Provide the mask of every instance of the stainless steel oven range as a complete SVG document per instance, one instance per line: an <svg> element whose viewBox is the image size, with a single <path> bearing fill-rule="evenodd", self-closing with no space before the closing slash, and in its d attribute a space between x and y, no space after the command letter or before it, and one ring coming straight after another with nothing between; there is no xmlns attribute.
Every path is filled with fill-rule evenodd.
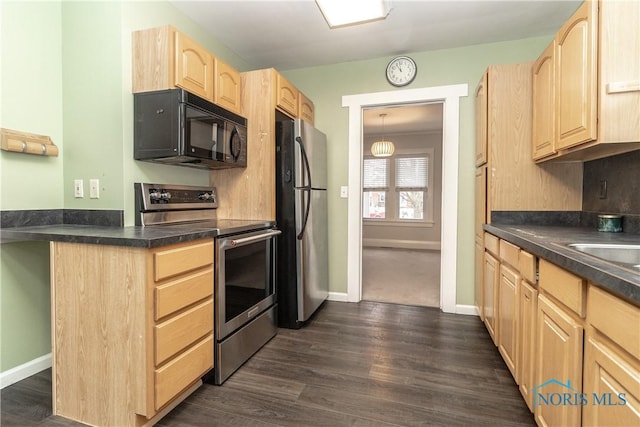
<svg viewBox="0 0 640 427"><path fill-rule="evenodd" d="M215 239L214 312L214 369L203 378L206 383L221 384L250 357L277 333L276 272L276 240L281 231L274 229L273 221L220 219L216 217L217 199L215 188L161 184L135 183L135 195L137 212L136 225L148 227L166 227L167 232L201 232Z"/></svg>

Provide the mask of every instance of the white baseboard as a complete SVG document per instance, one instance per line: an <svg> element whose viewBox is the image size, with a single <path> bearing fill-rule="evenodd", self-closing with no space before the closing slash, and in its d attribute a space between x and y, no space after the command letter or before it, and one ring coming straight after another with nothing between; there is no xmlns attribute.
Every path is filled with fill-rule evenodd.
<svg viewBox="0 0 640 427"><path fill-rule="evenodd" d="M405 240L385 239L363 238L363 247L380 247L397 248L406 249L429 250L441 250L441 243L438 241L423 241Z"/></svg>
<svg viewBox="0 0 640 427"><path fill-rule="evenodd" d="M0 389L4 388L29 377L51 367L52 365L51 353L50 353L23 364L0 373Z"/></svg>
<svg viewBox="0 0 640 427"><path fill-rule="evenodd" d="M347 293L337 292L329 292L328 299L329 301L348 302L348 295Z"/></svg>
<svg viewBox="0 0 640 427"><path fill-rule="evenodd" d="M478 316L478 312L475 306L473 305L465 305L457 304L456 307L455 313L457 314L470 315Z"/></svg>

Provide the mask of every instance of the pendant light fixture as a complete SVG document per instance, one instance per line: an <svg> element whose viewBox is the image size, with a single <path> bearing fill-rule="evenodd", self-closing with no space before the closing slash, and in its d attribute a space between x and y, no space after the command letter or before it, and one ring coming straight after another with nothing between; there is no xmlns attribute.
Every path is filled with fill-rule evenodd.
<svg viewBox="0 0 640 427"><path fill-rule="evenodd" d="M384 134L384 119L387 114L380 114L382 122L382 140L374 142L371 147L371 152L373 156L378 157L390 157L394 153L395 149L393 142L389 141L385 141Z"/></svg>

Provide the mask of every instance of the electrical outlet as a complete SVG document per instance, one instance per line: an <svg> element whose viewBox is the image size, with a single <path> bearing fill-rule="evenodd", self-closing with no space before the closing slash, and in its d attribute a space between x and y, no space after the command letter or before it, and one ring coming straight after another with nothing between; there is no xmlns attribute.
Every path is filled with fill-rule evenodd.
<svg viewBox="0 0 640 427"><path fill-rule="evenodd" d="M84 184L82 179L75 179L74 182L74 197L77 198L84 198L83 189Z"/></svg>
<svg viewBox="0 0 640 427"><path fill-rule="evenodd" d="M348 198L348 186L341 186L340 191L340 197L343 198Z"/></svg>
<svg viewBox="0 0 640 427"><path fill-rule="evenodd" d="M90 179L90 198L95 199L99 198L99 179Z"/></svg>
<svg viewBox="0 0 640 427"><path fill-rule="evenodd" d="M599 198L602 199L606 199L607 197L607 180L600 180Z"/></svg>

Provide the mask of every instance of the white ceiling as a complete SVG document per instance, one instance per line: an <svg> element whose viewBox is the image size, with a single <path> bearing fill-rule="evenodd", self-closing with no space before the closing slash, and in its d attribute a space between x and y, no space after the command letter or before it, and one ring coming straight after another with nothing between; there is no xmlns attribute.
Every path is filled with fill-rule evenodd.
<svg viewBox="0 0 640 427"><path fill-rule="evenodd" d="M359 25L330 29L314 0L170 0L174 5L202 27L217 40L228 47L255 69L273 67L281 71L285 70L389 56L405 53L443 49L554 34L582 1L566 0L504 0L494 1L472 0L461 1L455 0L440 1L432 0L394 0L387 19Z"/></svg>
<svg viewBox="0 0 640 427"><path fill-rule="evenodd" d="M330 29L314 0L170 0L175 6L255 69L274 67L280 71L417 52L450 48L554 34L583 1L565 0L503 0L495 1L473 0L393 0L391 10L386 19L359 25ZM390 132L433 130L442 124L442 117L433 114L434 107L422 106L391 111L385 119L385 127ZM379 132L379 112L364 113L365 132ZM400 111L407 117L424 118L411 120L401 118Z"/></svg>
<svg viewBox="0 0 640 427"><path fill-rule="evenodd" d="M408 133L443 130L443 103L432 103L427 104L405 105L401 106L373 108L365 109L363 113L363 134L389 135L400 133ZM384 121L384 130L382 119L379 114L385 114Z"/></svg>

